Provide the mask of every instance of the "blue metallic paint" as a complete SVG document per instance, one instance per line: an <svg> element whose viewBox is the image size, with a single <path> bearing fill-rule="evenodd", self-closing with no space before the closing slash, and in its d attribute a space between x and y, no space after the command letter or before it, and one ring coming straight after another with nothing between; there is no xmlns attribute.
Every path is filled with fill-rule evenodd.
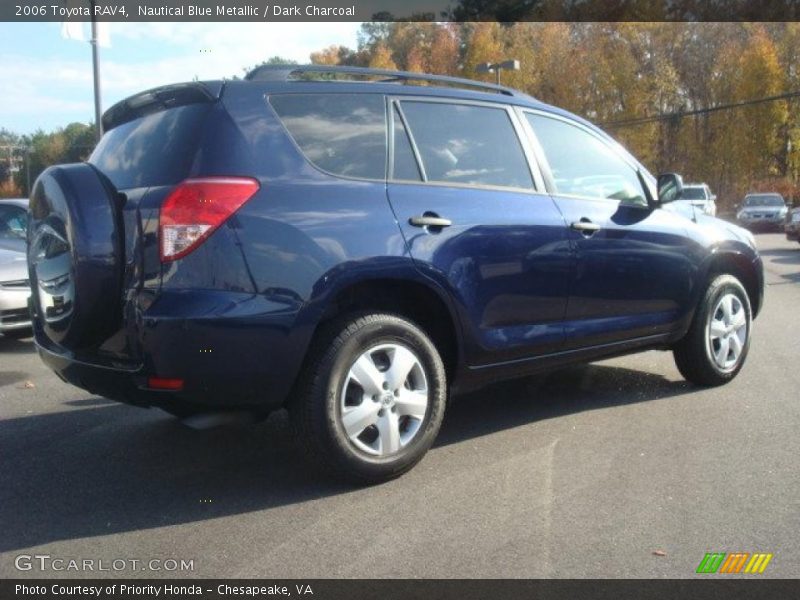
<svg viewBox="0 0 800 600"><path fill-rule="evenodd" d="M125 257L124 329L90 356L76 356L37 337L43 359L65 379L113 398L141 404L164 404L165 394L145 390L146 375L186 378L186 388L170 397L213 406L256 405L266 408L282 405L290 391L323 313L344 289L368 281L412 282L430 289L450 310L459 350L454 382L463 389L544 367L666 345L687 329L705 277L716 254L730 254L759 265L756 251L739 234L715 223L695 223L661 209L631 209L531 192L348 180L318 171L302 156L266 102L268 93L330 91L332 83L277 83L228 82L214 107L191 175L256 175L262 189L191 255L163 266L158 261L157 210L172 186L124 190ZM337 83L336 91L385 93L395 96L407 94L514 104L576 117L529 99L430 87ZM453 227L430 232L408 224L408 217L430 211L453 220ZM568 222L587 216L603 224L603 230L588 240L566 227Z"/></svg>

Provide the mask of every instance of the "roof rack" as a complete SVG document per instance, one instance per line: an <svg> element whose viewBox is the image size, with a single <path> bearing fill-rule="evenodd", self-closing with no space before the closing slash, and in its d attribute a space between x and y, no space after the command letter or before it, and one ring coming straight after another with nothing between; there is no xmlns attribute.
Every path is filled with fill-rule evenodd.
<svg viewBox="0 0 800 600"><path fill-rule="evenodd" d="M462 78L448 76L389 70L347 66L309 65L264 65L251 70L244 79L252 81L290 81L292 75L309 73L332 74L339 74L355 76L376 76L385 78L378 81L385 83L416 81L425 81L463 87L469 87L487 90L511 96L519 95L514 89L503 86Z"/></svg>

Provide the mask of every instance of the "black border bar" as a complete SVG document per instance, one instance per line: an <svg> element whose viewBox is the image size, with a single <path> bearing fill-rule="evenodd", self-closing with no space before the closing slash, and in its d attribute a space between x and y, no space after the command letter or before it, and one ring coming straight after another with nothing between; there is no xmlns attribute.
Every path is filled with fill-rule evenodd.
<svg viewBox="0 0 800 600"><path fill-rule="evenodd" d="M188 580L40 579L0 580L0 598L7 600L35 599L40 600L91 599L114 600L173 600L177 599L210 600L257 599L261 600L286 598L316 600L498 600L508 598L538 600L615 600L626 599L669 600L684 599L721 600L752 599L777 600L800 597L800 580L789 580L710 576L706 578L687 580L571 580L567 579L539 580L490 579L486 580L318 580L223 580L201 579ZM262 593L245 593L246 588L265 588ZM282 589L289 593L270 593L266 590ZM123 586L139 588L133 591L125 591Z"/></svg>
<svg viewBox="0 0 800 600"><path fill-rule="evenodd" d="M0 21L18 22L31 21L101 21L244 22L383 21L404 20L427 21L495 21L504 22L527 21L673 21L693 22L712 21L780 22L800 20L800 0L303 0L3 0L0 4Z"/></svg>

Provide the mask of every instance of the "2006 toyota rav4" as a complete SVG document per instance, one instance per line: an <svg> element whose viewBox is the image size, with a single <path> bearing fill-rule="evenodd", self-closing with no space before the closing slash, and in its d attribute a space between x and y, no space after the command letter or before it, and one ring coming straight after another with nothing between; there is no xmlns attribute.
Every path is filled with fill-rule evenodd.
<svg viewBox="0 0 800 600"><path fill-rule="evenodd" d="M182 415L225 409L248 409L263 413L285 406L308 452L344 475L363 481L381 481L408 471L432 445L442 422L449 393L559 365L650 349L672 349L681 374L702 386L727 383L740 371L748 352L752 320L762 305L764 272L750 232L701 214L693 220L661 207L680 195L681 179L669 173L656 180L616 142L585 120L504 87L419 74L325 67L261 67L242 81L190 83L150 90L113 105L102 118L106 133L87 163L50 167L35 183L30 206L29 261L36 342L43 360L64 380L110 398ZM402 85L417 79L430 85Z"/></svg>

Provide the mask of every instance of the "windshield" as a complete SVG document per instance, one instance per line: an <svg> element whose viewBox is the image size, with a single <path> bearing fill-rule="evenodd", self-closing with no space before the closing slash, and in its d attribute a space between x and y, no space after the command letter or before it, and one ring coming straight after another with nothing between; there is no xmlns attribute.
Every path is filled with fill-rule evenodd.
<svg viewBox="0 0 800 600"><path fill-rule="evenodd" d="M0 205L0 240L17 240L26 238L27 222L27 213L25 209L19 206L7 205Z"/></svg>
<svg viewBox="0 0 800 600"><path fill-rule="evenodd" d="M784 206L784 202L781 196L771 194L767 195L754 195L745 197L744 206L772 206L779 207Z"/></svg>
<svg viewBox="0 0 800 600"><path fill-rule="evenodd" d="M691 187L685 186L681 194L680 199L683 200L706 200L707 198L705 188L701 187Z"/></svg>

